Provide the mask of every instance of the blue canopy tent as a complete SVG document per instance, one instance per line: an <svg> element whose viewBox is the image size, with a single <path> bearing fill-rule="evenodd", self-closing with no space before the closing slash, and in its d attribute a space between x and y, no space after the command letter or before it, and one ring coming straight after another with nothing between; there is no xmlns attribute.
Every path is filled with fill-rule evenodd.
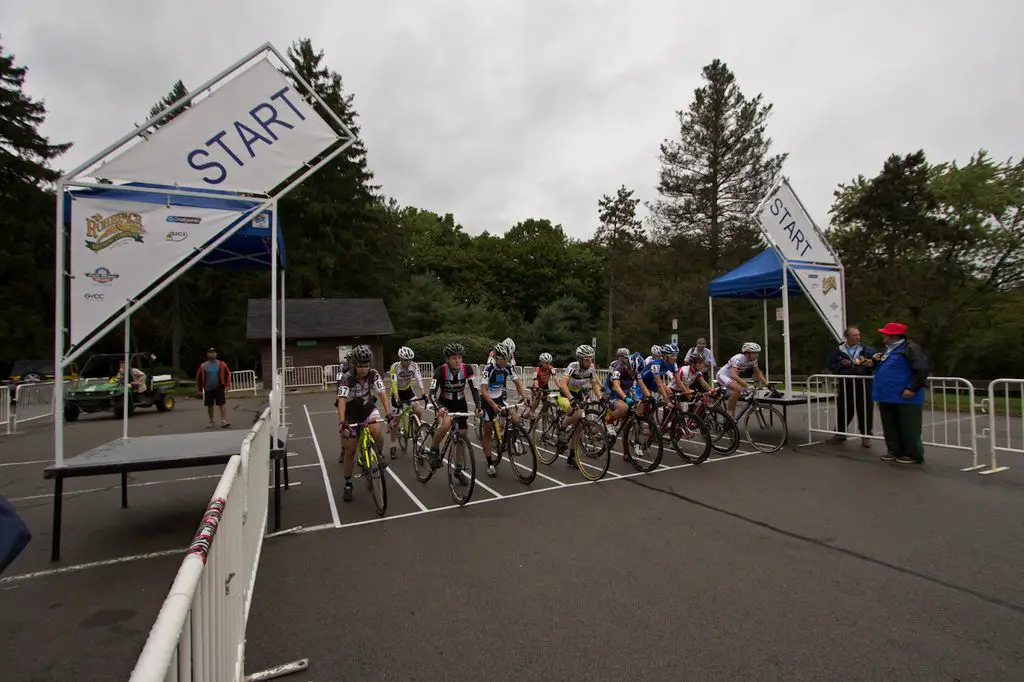
<svg viewBox="0 0 1024 682"><path fill-rule="evenodd" d="M801 295L801 287L793 273L787 269L774 248L768 248L731 271L713 280L708 284L709 306L709 326L710 346L714 352L713 298L728 298L752 300L763 300L763 308L765 342L763 347L765 376L769 379L768 360L768 324L767 303L769 299L784 298L784 307L786 346L786 368L790 367L788 335L788 295ZM788 284L783 292L784 276Z"/></svg>

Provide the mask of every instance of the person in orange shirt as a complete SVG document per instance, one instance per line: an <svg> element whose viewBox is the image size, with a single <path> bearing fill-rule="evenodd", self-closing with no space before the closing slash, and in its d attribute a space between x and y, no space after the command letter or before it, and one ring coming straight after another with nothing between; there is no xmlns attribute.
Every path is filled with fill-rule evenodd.
<svg viewBox="0 0 1024 682"><path fill-rule="evenodd" d="M214 428L214 405L220 406L221 428L226 428L231 425L226 416L226 393L230 391L231 385L230 369L225 362L217 359L217 349L210 347L207 352L207 360L200 364L196 374L197 388L197 397L204 398L204 403L207 408L209 420L207 428Z"/></svg>

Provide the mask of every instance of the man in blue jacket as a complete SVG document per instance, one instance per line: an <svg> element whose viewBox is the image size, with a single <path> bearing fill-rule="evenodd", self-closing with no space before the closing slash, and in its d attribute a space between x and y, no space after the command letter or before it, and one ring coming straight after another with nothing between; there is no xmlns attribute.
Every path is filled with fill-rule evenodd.
<svg viewBox="0 0 1024 682"><path fill-rule="evenodd" d="M880 459L901 464L919 464L924 462L924 449L922 439L923 405L925 398L925 389L929 373L928 360L919 344L907 339L908 326L900 323L890 322L879 330L885 344L885 350L873 356L877 367L873 382L872 399L878 404L888 452Z"/></svg>
<svg viewBox="0 0 1024 682"><path fill-rule="evenodd" d="M837 409L837 428L838 434L829 439L830 442L841 442L847 439L845 433L855 413L858 427L862 436L862 447L870 447L870 439L865 436L872 436L874 416L874 406L871 400L871 375L873 370L875 350L869 346L861 344L861 333L857 327L849 326L844 332L845 342L832 350L828 357L829 371L833 374L849 378L838 380Z"/></svg>

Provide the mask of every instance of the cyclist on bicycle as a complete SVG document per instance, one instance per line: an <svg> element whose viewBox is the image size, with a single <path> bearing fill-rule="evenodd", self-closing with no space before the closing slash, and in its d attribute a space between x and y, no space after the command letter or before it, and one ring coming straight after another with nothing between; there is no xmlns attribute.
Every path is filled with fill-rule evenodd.
<svg viewBox="0 0 1024 682"><path fill-rule="evenodd" d="M662 347L656 344L651 346L651 354L644 359L645 366L650 365L653 361L661 359L662 355Z"/></svg>
<svg viewBox="0 0 1024 682"><path fill-rule="evenodd" d="M728 411L734 418L737 402L742 390L750 385L744 379L740 377L740 373L752 370L755 379L764 384L768 384L766 379L759 368L757 362L761 347L755 342L747 342L742 345L741 353L735 355L716 373L716 381L729 391L728 404Z"/></svg>
<svg viewBox="0 0 1024 682"><path fill-rule="evenodd" d="M703 373L705 362L704 356L692 355L689 364L683 366L674 373L670 388L674 392L681 393L688 398L696 391L708 392L712 390Z"/></svg>
<svg viewBox="0 0 1024 682"><path fill-rule="evenodd" d="M546 394L549 389L551 381L554 376L553 359L551 353L543 352L539 357L532 387L532 393L529 404L529 408L532 413L537 407L541 400L545 398Z"/></svg>
<svg viewBox="0 0 1024 682"><path fill-rule="evenodd" d="M609 413L606 419L606 428L610 436L615 434L614 424L626 416L629 407L637 401L635 391L639 390L642 398L650 397L650 391L643 382L638 379L644 368L644 357L638 352L629 357L627 352L627 359L616 361L606 382L605 387L609 394L608 405Z"/></svg>
<svg viewBox="0 0 1024 682"><path fill-rule="evenodd" d="M354 466L356 443L356 429L352 427L364 422L381 418L376 402L379 397L381 406L387 406L388 400L380 373L370 367L374 356L369 346L359 344L352 351L349 369L339 377L337 384L337 407L342 448L341 459L343 463L344 482L343 499L346 503L352 500L353 492L352 477ZM383 436L381 422L368 425L376 442L383 443Z"/></svg>
<svg viewBox="0 0 1024 682"><path fill-rule="evenodd" d="M666 372L675 371L675 355L671 346L657 346L658 355L653 357L650 362L646 363L640 374L640 382L647 388L647 393L654 394L656 399L661 398L655 404L655 411L660 404L668 402L671 397L665 377ZM645 410L643 405L638 410L638 414L644 414Z"/></svg>
<svg viewBox="0 0 1024 682"><path fill-rule="evenodd" d="M431 390L432 395L437 394L438 416L442 421L434 436L430 449L430 456L435 466L440 458L439 445L452 426L452 419L446 412L469 412L465 393L468 386L476 406L480 404L480 396L473 382L474 372L472 366L462 362L462 357L465 350L461 343L450 343L443 348L446 362L434 371L434 384ZM457 447L455 469L456 480L463 485L469 484L463 473L465 460L461 441ZM457 417L457 427L463 440L467 443L468 417Z"/></svg>
<svg viewBox="0 0 1024 682"><path fill-rule="evenodd" d="M414 361L414 351L406 345L397 350L399 360L392 365L389 371L390 385L390 398L392 407L399 412L404 404L408 404L416 398L425 395L422 376L418 366ZM390 452L392 458L396 457L396 448L395 437L397 425L392 425L392 441ZM412 410L421 420L423 416L423 409L419 402L412 402Z"/></svg>
<svg viewBox="0 0 1024 682"><path fill-rule="evenodd" d="M482 447L487 465L487 474L492 477L496 475L496 469L491 460L491 445L493 430L488 424L496 420L498 414L508 414L505 397L506 381L511 378L521 399L525 403L527 399L522 385L510 363L510 353L505 343L498 343L490 354L494 361L488 363L481 371L481 391L483 414ZM511 416L514 423L519 424L519 416L514 411Z"/></svg>
<svg viewBox="0 0 1024 682"><path fill-rule="evenodd" d="M582 412L571 405L570 401L585 398L591 389L599 399L602 393L598 374L594 361L595 351L593 347L584 343L576 348L576 353L577 360L571 363L566 367L564 375L557 382L562 395L559 400L559 404L568 415L563 422L563 430L559 431L556 451L560 454L567 446L569 433L582 416ZM567 457L568 466L572 468L577 466L572 457Z"/></svg>
<svg viewBox="0 0 1024 682"><path fill-rule="evenodd" d="M509 366L514 367L516 366L515 355L516 346L514 342L511 338L507 338L499 344L503 346L507 349L508 355L507 354ZM488 356L487 361L488 364L493 363L495 356L495 352L493 348Z"/></svg>

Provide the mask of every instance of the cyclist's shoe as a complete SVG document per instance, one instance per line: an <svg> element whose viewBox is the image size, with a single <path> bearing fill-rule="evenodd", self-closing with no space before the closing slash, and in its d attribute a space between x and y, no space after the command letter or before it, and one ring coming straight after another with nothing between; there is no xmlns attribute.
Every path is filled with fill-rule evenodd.
<svg viewBox="0 0 1024 682"><path fill-rule="evenodd" d="M454 474L454 477L459 484L463 486L468 485L467 478L464 471L462 467L456 467Z"/></svg>
<svg viewBox="0 0 1024 682"><path fill-rule="evenodd" d="M428 458L432 468L436 470L441 467L441 458L438 446L431 446L429 452Z"/></svg>
<svg viewBox="0 0 1024 682"><path fill-rule="evenodd" d="M496 476L496 469L494 465L492 464L488 464L487 467L487 474L492 477Z"/></svg>
<svg viewBox="0 0 1024 682"><path fill-rule="evenodd" d="M397 457L397 447L393 444L390 448L390 458L392 459L396 459Z"/></svg>
<svg viewBox="0 0 1024 682"><path fill-rule="evenodd" d="M345 482L343 493L343 501L348 502L352 501L353 497L353 485L350 480Z"/></svg>
<svg viewBox="0 0 1024 682"><path fill-rule="evenodd" d="M574 454L569 454L566 459L567 464L567 468L574 469L578 468Z"/></svg>

